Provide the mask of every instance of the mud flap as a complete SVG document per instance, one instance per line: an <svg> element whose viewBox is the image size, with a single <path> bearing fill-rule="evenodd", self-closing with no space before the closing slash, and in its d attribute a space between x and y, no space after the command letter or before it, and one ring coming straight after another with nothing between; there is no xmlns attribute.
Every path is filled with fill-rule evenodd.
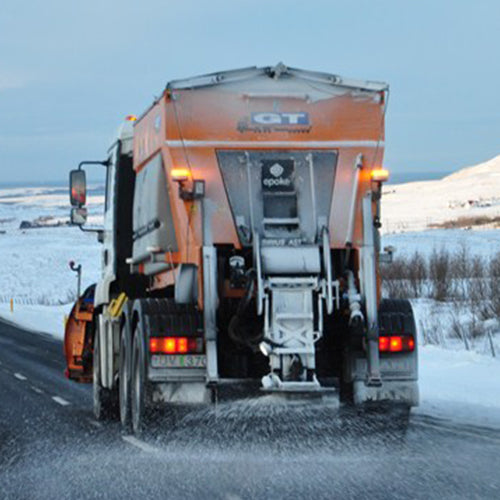
<svg viewBox="0 0 500 500"><path fill-rule="evenodd" d="M364 381L355 381L353 389L354 395L354 405L362 405L366 403L377 402L391 402L404 404L410 406L418 406L419 402L419 394L418 383L414 381L385 380L380 387L367 386Z"/></svg>

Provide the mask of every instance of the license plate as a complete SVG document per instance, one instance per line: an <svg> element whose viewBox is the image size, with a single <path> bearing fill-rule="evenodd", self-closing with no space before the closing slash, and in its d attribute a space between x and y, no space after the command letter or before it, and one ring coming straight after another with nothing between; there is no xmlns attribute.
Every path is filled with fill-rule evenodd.
<svg viewBox="0 0 500 500"><path fill-rule="evenodd" d="M206 368L206 355L153 355L151 359L151 363L152 367L173 368Z"/></svg>
<svg viewBox="0 0 500 500"><path fill-rule="evenodd" d="M408 359L380 359L380 370L384 373L407 373L412 371L413 365L412 360Z"/></svg>

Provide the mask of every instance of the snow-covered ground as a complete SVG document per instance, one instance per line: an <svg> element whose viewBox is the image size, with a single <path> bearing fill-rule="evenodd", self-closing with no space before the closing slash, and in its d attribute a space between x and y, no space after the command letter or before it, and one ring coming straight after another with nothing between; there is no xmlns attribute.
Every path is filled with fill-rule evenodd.
<svg viewBox="0 0 500 500"><path fill-rule="evenodd" d="M452 350L434 346L425 346L420 348L419 355L419 383L421 399L420 406L414 409L414 413L431 415L453 421L500 429L500 359L463 350Z"/></svg>
<svg viewBox="0 0 500 500"><path fill-rule="evenodd" d="M452 254L462 250L464 246L471 255L477 255L483 257L490 257L500 251L500 229L496 230L490 229L486 230L442 229L432 229L432 230L392 233L387 233L382 235L382 247L391 246L395 248L395 257L404 256L410 256L417 252L424 256L428 256L434 250L438 251L445 249Z"/></svg>
<svg viewBox="0 0 500 500"><path fill-rule="evenodd" d="M4 303L0 303L0 316L5 320L18 325L25 329L35 332L42 332L62 340L64 336L64 326L65 318L71 313L72 303L61 305L33 305L15 304L12 312L10 308L10 304Z"/></svg>
<svg viewBox="0 0 500 500"><path fill-rule="evenodd" d="M76 275L69 269L68 262L72 260L83 265L83 288L97 280L100 272L100 248L95 235L65 225L32 229L18 229L23 220L32 221L42 216L53 216L46 224L67 221L69 212L67 189L55 188L24 188L0 189L0 252L2 263L0 270L0 316L34 331L41 331L59 338L63 337L64 316L69 313L76 290ZM470 171L462 175L454 174L441 181L390 186L383 205L383 220L390 230L383 235L383 245L395 246L399 255L412 254L417 250L425 255L436 249L458 250L465 244L471 253L488 256L500 250L500 230L428 230L417 232L407 232L413 228L425 229L429 221L443 221L479 210L488 214L500 214L500 197L497 203L492 185L500 180L500 156L475 171L487 177L487 181L471 183ZM415 411L441 417L500 428L500 358L492 358L487 350L465 351L459 342L451 341L444 346L420 345L420 376L421 406ZM102 210L102 190L96 189L89 199L94 214ZM488 200L482 207L460 208L461 199ZM429 308L422 302L416 306L417 315L429 316ZM480 185L480 190L457 189L462 184L469 187ZM414 192L420 193L411 206L407 205ZM14 312L10 310L10 299L14 299Z"/></svg>
<svg viewBox="0 0 500 500"><path fill-rule="evenodd" d="M95 234L84 233L76 228L60 227L19 230L15 228L7 229L7 233L0 236L0 253L2 257L2 264L0 268L0 302L8 302L12 297L16 303L30 303L50 305L70 302L75 298L77 282L76 275L69 267L70 259L82 265L82 276L83 286L95 282L99 274L99 261L98 246Z"/></svg>
<svg viewBox="0 0 500 500"><path fill-rule="evenodd" d="M77 282L76 275L69 267L70 260L82 265L82 289L97 280L100 272L100 249L95 233L84 233L77 228L64 225L53 227L49 225L68 222L69 216L68 188L52 187L24 188L0 189L0 316L34 330L40 330L62 338L64 315L68 314L76 294ZM92 213L99 213L103 204L102 189L96 188L90 190L89 206ZM47 218L44 223L48 227L20 229L22 221L33 222L41 217ZM14 312L10 310L10 301L13 300Z"/></svg>

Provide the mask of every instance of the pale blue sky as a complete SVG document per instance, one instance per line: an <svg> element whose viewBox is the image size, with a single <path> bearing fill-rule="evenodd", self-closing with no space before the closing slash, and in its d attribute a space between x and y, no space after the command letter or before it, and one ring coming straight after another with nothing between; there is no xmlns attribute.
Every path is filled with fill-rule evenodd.
<svg viewBox="0 0 500 500"><path fill-rule="evenodd" d="M119 121L130 112L140 114L163 88L167 80L252 65L271 65L281 61L290 66L335 73L345 76L390 82L391 92L387 125L386 165L395 172L412 171L449 171L500 155L500 0L369 1L219 0L202 1L118 0L1 0L0 19L0 182L65 180L68 170L82 159L102 158Z"/></svg>

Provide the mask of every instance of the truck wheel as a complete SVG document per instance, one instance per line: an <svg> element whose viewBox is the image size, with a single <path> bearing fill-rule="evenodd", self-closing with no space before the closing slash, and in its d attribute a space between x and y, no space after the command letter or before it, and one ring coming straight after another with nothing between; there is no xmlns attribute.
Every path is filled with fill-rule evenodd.
<svg viewBox="0 0 500 500"><path fill-rule="evenodd" d="M124 430L129 430L131 421L131 397L130 393L131 373L131 344L128 332L128 325L125 323L122 328L120 339L119 373L119 412L121 424Z"/></svg>
<svg viewBox="0 0 500 500"><path fill-rule="evenodd" d="M146 353L143 333L139 323L134 332L132 355L131 384L131 413L132 429L135 434L141 434L144 429L147 420L151 411L150 394L149 386L146 373Z"/></svg>
<svg viewBox="0 0 500 500"><path fill-rule="evenodd" d="M351 363L354 355L353 351L354 349L350 341L349 330L346 328L344 332L342 332L341 339L341 364L339 382L339 399L341 403L347 407L354 406L354 394L353 383L351 379Z"/></svg>
<svg viewBox="0 0 500 500"><path fill-rule="evenodd" d="M98 332L96 332L94 347L93 362L93 409L94 415L97 420L108 420L113 419L116 415L116 397L113 391L102 387L101 380L100 353L100 344Z"/></svg>
<svg viewBox="0 0 500 500"><path fill-rule="evenodd" d="M341 379L339 383L339 399L341 403L347 406L354 406L353 387L353 382L348 382L343 379Z"/></svg>

